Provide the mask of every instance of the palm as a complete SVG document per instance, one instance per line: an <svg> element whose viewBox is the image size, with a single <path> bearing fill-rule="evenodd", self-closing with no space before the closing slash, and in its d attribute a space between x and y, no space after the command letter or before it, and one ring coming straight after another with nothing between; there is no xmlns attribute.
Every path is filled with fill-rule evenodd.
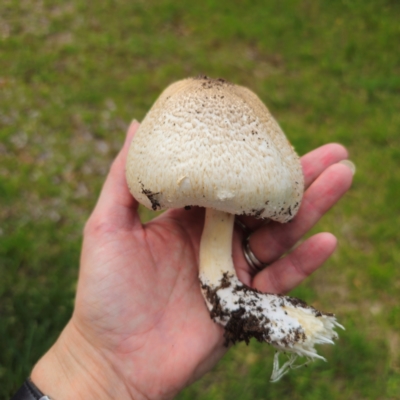
<svg viewBox="0 0 400 400"><path fill-rule="evenodd" d="M160 395L170 397L186 385L206 372L224 353L222 329L211 321L199 288L198 276L198 252L204 212L200 209L168 211L146 225L141 225L137 212L137 204L127 190L123 172L127 148L126 144L114 164L95 210L88 223L86 228L76 306L73 321L89 342L93 344L117 373L131 392L139 390L150 398ZM334 249L334 239L323 234L310 239L291 255L282 260L278 260L282 253L293 245L325 211L333 205L349 187L351 175L346 167L340 167L338 171L331 171L341 183L334 192L308 221L306 215L314 203L313 196L321 191L321 187L309 190L308 199L295 222L284 227L278 224L261 227L259 221L247 220L247 224L258 231L253 240L257 241L259 236L278 238L281 244L270 250L265 245L257 250L263 261L275 263L255 277L253 281L240 249L240 230L235 233L233 249L234 260L240 280L248 284L252 284L261 290L275 292L288 291L321 265ZM319 185L330 191L335 183L327 176L321 181L323 171L330 165L346 157L345 151L337 145L311 155L304 166L306 181L308 175L308 185L321 174ZM308 264L303 263L301 272L294 264L307 253Z"/></svg>
<svg viewBox="0 0 400 400"><path fill-rule="evenodd" d="M154 368L148 369L146 378L137 372L124 378L135 387L145 384L157 391L164 387L182 387L209 368L223 351L221 328L211 321L199 288L197 273L198 244L201 231L202 210L193 210L184 222L177 223L178 212L167 212L148 225L129 230L119 230L106 234L102 231L93 239L85 239L82 258L83 264L74 319L80 324L84 325L90 342L100 337L99 347L110 350L110 360L121 375L150 360Z"/></svg>

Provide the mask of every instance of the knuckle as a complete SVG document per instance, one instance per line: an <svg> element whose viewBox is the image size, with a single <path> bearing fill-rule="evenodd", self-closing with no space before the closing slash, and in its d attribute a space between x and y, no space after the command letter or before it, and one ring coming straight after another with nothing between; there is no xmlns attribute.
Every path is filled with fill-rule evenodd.
<svg viewBox="0 0 400 400"><path fill-rule="evenodd" d="M283 282L282 279L281 275L278 270L274 270L270 275L270 284L272 293L274 293L278 294L286 292L286 287Z"/></svg>
<svg viewBox="0 0 400 400"><path fill-rule="evenodd" d="M121 161L119 157L116 157L112 162L109 169L109 175L114 176L120 174L121 168L122 168Z"/></svg>
<svg viewBox="0 0 400 400"><path fill-rule="evenodd" d="M289 262L291 267L294 271L294 272L300 279L304 279L305 278L309 275L304 268L304 267L301 261L296 257L292 257L294 256L290 257L289 258Z"/></svg>
<svg viewBox="0 0 400 400"><path fill-rule="evenodd" d="M109 234L115 232L116 228L115 229L115 224L107 220L104 220L103 218L92 215L86 223L83 230L84 236L101 236Z"/></svg>

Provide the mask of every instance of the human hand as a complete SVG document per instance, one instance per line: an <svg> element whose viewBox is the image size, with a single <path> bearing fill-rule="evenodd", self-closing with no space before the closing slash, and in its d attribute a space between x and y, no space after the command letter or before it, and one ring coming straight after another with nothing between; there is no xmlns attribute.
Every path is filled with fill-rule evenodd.
<svg viewBox="0 0 400 400"><path fill-rule="evenodd" d="M31 378L43 392L59 400L74 398L163 399L172 397L183 388L203 375L220 359L226 350L223 344L223 329L212 321L199 288L198 275L199 242L203 226L204 211L196 206L189 211L181 209L169 210L145 225L141 223L137 210L138 204L128 191L124 173L127 150L138 125L134 123L130 126L125 144L112 166L97 204L85 228L80 271L75 308L72 318L56 343L34 368ZM336 239L330 233L321 233L311 237L281 260L280 256L288 251L350 187L353 172L346 166L337 163L347 158L347 151L341 145L329 144L314 151L301 158L307 187L300 211L291 223L282 225L277 223L264 224L250 217L242 221L255 232L251 238L251 249L260 260L272 264L253 277L242 253L241 244L243 232L237 228L234 233L233 258L239 278L245 283L263 291L277 293L287 292L298 285L307 276L319 268L335 249Z"/></svg>

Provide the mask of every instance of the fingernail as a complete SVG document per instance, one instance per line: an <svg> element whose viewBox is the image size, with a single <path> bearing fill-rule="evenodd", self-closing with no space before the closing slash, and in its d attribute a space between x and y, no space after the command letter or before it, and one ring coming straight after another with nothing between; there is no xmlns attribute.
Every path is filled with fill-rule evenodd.
<svg viewBox="0 0 400 400"><path fill-rule="evenodd" d="M356 171L356 167L354 163L352 161L348 160L341 160L339 163L344 165L348 167L352 172L353 176L354 175Z"/></svg>

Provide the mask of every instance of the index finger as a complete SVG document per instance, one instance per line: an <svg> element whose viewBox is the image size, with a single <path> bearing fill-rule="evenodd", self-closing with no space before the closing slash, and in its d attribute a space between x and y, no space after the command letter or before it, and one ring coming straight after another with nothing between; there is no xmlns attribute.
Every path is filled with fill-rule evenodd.
<svg viewBox="0 0 400 400"><path fill-rule="evenodd" d="M95 221L95 225L112 225L113 228L131 227L140 221L136 211L139 204L130 193L126 182L125 173L125 165L129 147L135 133L139 127L139 123L134 120L129 127L123 147L113 162L100 194L98 201L87 225L91 226L91 222Z"/></svg>
<svg viewBox="0 0 400 400"><path fill-rule="evenodd" d="M348 158L348 150L343 146L336 143L331 143L322 146L308 153L301 157L301 161L304 177L305 190L330 166ZM243 224L251 230L255 230L265 224L265 220L257 219L253 217L239 217Z"/></svg>
<svg viewBox="0 0 400 400"><path fill-rule="evenodd" d="M322 146L306 154L301 158L301 162L304 176L305 189L307 189L316 178L325 170L332 165L348 158L348 153L347 149L343 146L339 144L335 143L331 143Z"/></svg>

